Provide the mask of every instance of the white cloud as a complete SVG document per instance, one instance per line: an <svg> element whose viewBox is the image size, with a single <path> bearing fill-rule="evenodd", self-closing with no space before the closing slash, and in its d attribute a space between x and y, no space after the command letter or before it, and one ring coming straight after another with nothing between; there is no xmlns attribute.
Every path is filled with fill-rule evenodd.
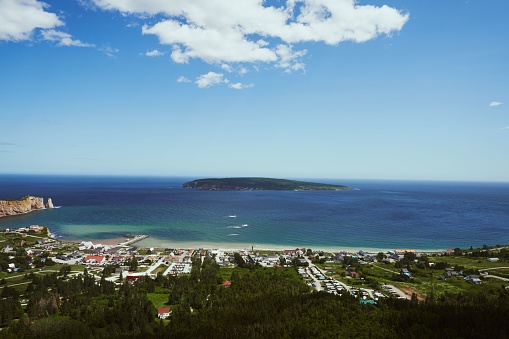
<svg viewBox="0 0 509 339"><path fill-rule="evenodd" d="M99 48L98 49L105 54L110 57L115 57L115 54L119 53L119 49L110 47L109 45L106 45Z"/></svg>
<svg viewBox="0 0 509 339"><path fill-rule="evenodd" d="M286 45L278 45L276 48L276 53L279 57L279 61L277 62L276 67L285 69L285 72L290 73L296 71L304 71L305 67L303 63L299 62L300 58L304 56L307 52L306 50L298 51L294 52L292 46Z"/></svg>
<svg viewBox="0 0 509 339"><path fill-rule="evenodd" d="M493 103L492 101L489 105L490 107L494 107L502 105L504 103L495 101Z"/></svg>
<svg viewBox="0 0 509 339"><path fill-rule="evenodd" d="M244 67L241 66L239 69L238 73L241 75L244 75L248 73L248 69Z"/></svg>
<svg viewBox="0 0 509 339"><path fill-rule="evenodd" d="M254 86L254 84L247 84L237 83L233 83L228 85L229 88L240 90L241 89L253 88Z"/></svg>
<svg viewBox="0 0 509 339"><path fill-rule="evenodd" d="M44 40L56 42L58 46L65 46L88 47L95 47L95 45L87 43L84 43L77 39L73 39L71 35L67 33L59 31L52 29L48 30L43 30L41 33Z"/></svg>
<svg viewBox="0 0 509 339"><path fill-rule="evenodd" d="M13 41L17 41L30 40L35 29L51 29L64 24L55 13L47 12L48 5L42 2L35 0L0 0L0 40Z"/></svg>
<svg viewBox="0 0 509 339"><path fill-rule="evenodd" d="M230 73L233 72L233 68L230 65L226 64L222 64L221 67L221 69L225 70L225 71Z"/></svg>
<svg viewBox="0 0 509 339"><path fill-rule="evenodd" d="M145 55L150 57L154 57L163 56L165 53L158 51L160 50L154 49L156 50L148 51L146 52Z"/></svg>
<svg viewBox="0 0 509 339"><path fill-rule="evenodd" d="M224 79L224 75L222 73L208 72L209 73L199 76L195 82L198 87L201 88L206 88L223 83L227 83L230 82L226 79Z"/></svg>
<svg viewBox="0 0 509 339"><path fill-rule="evenodd" d="M500 128L503 130L509 130L509 126L507 126L505 127Z"/></svg>
<svg viewBox="0 0 509 339"><path fill-rule="evenodd" d="M120 12L125 15L131 14L142 18L159 21L145 23L142 28L142 34L156 36L162 45L171 45L173 50L171 57L174 62L187 63L193 59L199 59L212 64L247 63L270 63L289 72L304 70L304 65L299 59L307 52L304 50L293 50L296 43L317 42L334 45L344 41L363 42L373 39L381 35L390 35L401 30L409 18L408 14L386 5L382 6L360 5L355 0L280 0L281 7L268 6L266 1L256 0L237 0L233 1L215 0L191 0L181 1L159 0L92 0L98 8ZM287 51L282 51L280 46L286 46Z"/></svg>
<svg viewBox="0 0 509 339"><path fill-rule="evenodd" d="M187 83L192 81L188 79L184 76L180 76L177 78L177 82L180 83Z"/></svg>

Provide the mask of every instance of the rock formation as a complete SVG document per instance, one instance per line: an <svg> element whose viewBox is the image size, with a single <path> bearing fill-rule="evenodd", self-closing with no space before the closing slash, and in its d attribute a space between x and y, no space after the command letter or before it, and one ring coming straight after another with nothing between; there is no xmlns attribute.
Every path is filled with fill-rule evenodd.
<svg viewBox="0 0 509 339"><path fill-rule="evenodd" d="M25 197L17 200L0 200L0 216L7 216L20 214L30 212L36 210L47 208L53 208L53 204L50 198L45 206L43 198L40 197L28 196Z"/></svg>

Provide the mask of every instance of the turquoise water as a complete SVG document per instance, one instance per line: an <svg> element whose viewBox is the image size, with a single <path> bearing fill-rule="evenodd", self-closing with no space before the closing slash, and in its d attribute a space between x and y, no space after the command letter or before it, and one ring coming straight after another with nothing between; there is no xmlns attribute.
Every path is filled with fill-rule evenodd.
<svg viewBox="0 0 509 339"><path fill-rule="evenodd" d="M97 240L122 237L126 233L141 233L151 235L146 244L176 245L182 243L258 244L336 248L394 248L439 249L501 244L509 244L509 183L477 183L321 180L330 183L344 184L360 190L342 191L203 191L181 188L182 182L196 178L156 178L0 175L0 199L19 198L26 195L51 197L58 209L38 211L23 215L0 218L0 228L13 228L37 224L47 226L62 239L84 239Z"/></svg>

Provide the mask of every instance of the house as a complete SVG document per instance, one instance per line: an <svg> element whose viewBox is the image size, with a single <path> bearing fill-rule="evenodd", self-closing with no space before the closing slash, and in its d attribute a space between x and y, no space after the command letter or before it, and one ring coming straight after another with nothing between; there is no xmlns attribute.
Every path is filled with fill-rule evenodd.
<svg viewBox="0 0 509 339"><path fill-rule="evenodd" d="M296 255L303 255L306 251L306 249L304 248L297 248L293 250L284 250L284 254L287 255L295 256Z"/></svg>
<svg viewBox="0 0 509 339"><path fill-rule="evenodd" d="M490 262L498 262L499 260L499 258L494 257L492 258L491 258L486 259Z"/></svg>
<svg viewBox="0 0 509 339"><path fill-rule="evenodd" d="M445 276L444 274L445 279L454 278L458 277L458 274L453 268L449 267L445 269Z"/></svg>
<svg viewBox="0 0 509 339"><path fill-rule="evenodd" d="M409 270L406 268L402 268L400 274L403 275L404 275L410 278L411 276Z"/></svg>
<svg viewBox="0 0 509 339"><path fill-rule="evenodd" d="M465 281L469 281L473 279L478 279L479 277L479 276L475 274L470 274L472 275L469 275L465 277L464 278Z"/></svg>
<svg viewBox="0 0 509 339"><path fill-rule="evenodd" d="M29 230L36 231L34 232L39 232L41 229L42 228L38 225L31 225L29 228Z"/></svg>
<svg viewBox="0 0 509 339"><path fill-rule="evenodd" d="M415 255L415 250L411 249L395 249L394 252L396 255L404 255L406 253L414 253Z"/></svg>
<svg viewBox="0 0 509 339"><path fill-rule="evenodd" d="M479 276L477 275L469 275L465 277L464 278L465 281L469 281L473 279L479 279Z"/></svg>
<svg viewBox="0 0 509 339"><path fill-rule="evenodd" d="M224 282L223 280L222 286L227 288L231 287L231 282L227 280L225 280Z"/></svg>
<svg viewBox="0 0 509 339"><path fill-rule="evenodd" d="M470 280L469 281L469 282L475 285L479 285L483 283L482 282L479 278L474 278Z"/></svg>
<svg viewBox="0 0 509 339"><path fill-rule="evenodd" d="M451 248L447 249L444 253L444 255L450 255L454 253L454 249Z"/></svg>
<svg viewBox="0 0 509 339"><path fill-rule="evenodd" d="M139 277L140 279L140 275L127 275L126 277L126 281L136 281Z"/></svg>
<svg viewBox="0 0 509 339"><path fill-rule="evenodd" d="M349 276L355 279L360 279L360 277L359 273L355 272L356 271L352 271L348 273Z"/></svg>
<svg viewBox="0 0 509 339"><path fill-rule="evenodd" d="M158 309L158 317L161 319L165 319L170 316L171 312L170 308L165 307L161 307L159 308Z"/></svg>
<svg viewBox="0 0 509 339"><path fill-rule="evenodd" d="M90 255L85 258L84 262L87 264L99 265L104 263L105 259L105 257L103 256L98 256Z"/></svg>

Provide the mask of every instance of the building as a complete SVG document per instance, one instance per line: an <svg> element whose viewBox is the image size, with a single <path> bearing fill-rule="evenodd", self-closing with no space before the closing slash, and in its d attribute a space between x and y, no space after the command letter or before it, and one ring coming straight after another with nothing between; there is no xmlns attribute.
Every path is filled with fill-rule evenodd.
<svg viewBox="0 0 509 339"><path fill-rule="evenodd" d="M164 307L160 307L162 308L158 308L158 317L161 319L165 319L170 316L171 312L170 308Z"/></svg>
<svg viewBox="0 0 509 339"><path fill-rule="evenodd" d="M86 257L84 261L86 264L99 265L104 263L105 259L105 257L103 256L98 256L90 255Z"/></svg>

